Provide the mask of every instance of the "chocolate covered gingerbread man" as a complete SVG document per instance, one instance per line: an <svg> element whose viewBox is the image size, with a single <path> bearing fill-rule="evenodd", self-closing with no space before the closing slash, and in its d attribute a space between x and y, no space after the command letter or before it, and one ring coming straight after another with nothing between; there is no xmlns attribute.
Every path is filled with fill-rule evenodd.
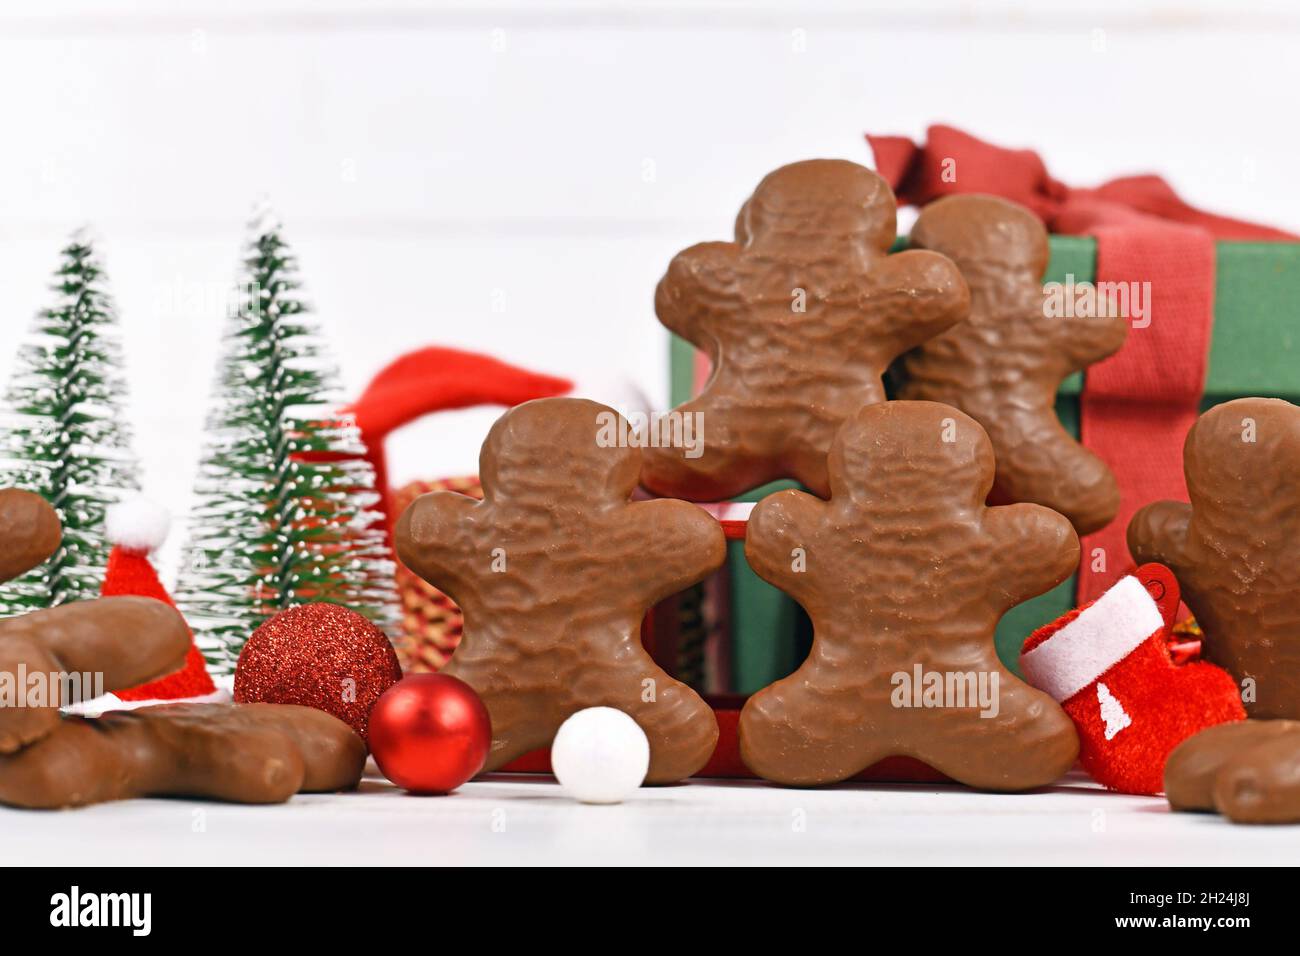
<svg viewBox="0 0 1300 956"><path fill-rule="evenodd" d="M92 719L62 716L58 707L79 701L64 699L66 688L79 687L83 676L98 675L106 692L133 687L181 668L190 646L190 635L179 613L162 602L140 597L110 597L64 605L0 621L0 680L9 681L0 710L0 804L30 808L59 808L148 795L195 796L256 803L283 801L301 790L337 790L356 786L365 763L365 746L344 722L311 708L273 705L175 704L111 713ZM57 514L42 498L27 491L0 489L0 580L21 574L48 558L58 548L61 533Z"/></svg>
<svg viewBox="0 0 1300 956"><path fill-rule="evenodd" d="M970 302L965 284L952 262L932 252L910 251L888 256L896 230L895 200L887 183L873 172L846 160L812 160L781 167L764 178L737 217L734 242L705 242L678 253L656 290L655 309L663 325L706 351L714 370L702 393L673 412L698 422L699 446L662 442L646 449L642 483L662 495L698 500L723 500L778 478L795 478L819 496L827 493L826 455L838 426L861 406L885 400L880 375L897 356L963 319Z"/></svg>
<svg viewBox="0 0 1300 956"><path fill-rule="evenodd" d="M1182 588L1183 597L1204 632L1204 656L1227 670L1239 681L1252 681L1243 697L1249 717L1300 719L1300 483L1300 408L1279 399L1245 398L1220 404L1203 414L1189 432L1184 447L1184 470L1191 504L1167 501L1147 505L1134 516L1127 530L1128 547L1138 562L1157 561L1172 568Z"/></svg>
<svg viewBox="0 0 1300 956"><path fill-rule="evenodd" d="M911 233L912 246L945 254L958 265L972 293L969 317L908 354L903 361L906 378L898 397L942 402L957 407L978 421L988 434L997 460L992 501L1040 503L1068 517L1081 536L1106 526L1117 513L1120 497L1117 483L1106 463L1067 434L1053 408L1061 380L1116 352L1126 339L1127 320L1110 309L1090 317L1065 318L1051 315L1045 307L1042 278L1048 259L1048 235L1040 220L1024 207L993 196L957 195L926 205Z"/></svg>
<svg viewBox="0 0 1300 956"><path fill-rule="evenodd" d="M864 407L842 427L830 451L830 501L798 491L782 491L762 499L749 519L745 554L756 573L794 597L812 616L813 647L800 669L748 699L738 725L742 758L753 772L778 783L803 786L842 781L888 756L912 756L968 786L1013 792L1046 785L1070 769L1079 745L1071 720L1050 697L1015 678L998 660L992 635L1005 610L1058 584L1078 563L1078 538L1066 518L1034 504L985 507L995 467L990 442L978 423L952 407L930 402L897 401Z"/></svg>
<svg viewBox="0 0 1300 956"><path fill-rule="evenodd" d="M447 491L420 496L401 516L394 532L398 555L414 572L452 597L465 614L464 638L443 671L467 682L482 696L491 717L493 738L485 772L550 743L563 720L579 709L612 706L631 715L646 733L652 750L647 783L673 782L695 773L713 753L719 731L712 710L696 693L658 668L640 643L639 626L649 606L716 571L725 558L724 536L717 522L699 507L677 500L629 502L640 473L641 451L624 440L628 426L613 410L586 400L559 398L527 402L505 413L491 429L480 456L483 501Z"/></svg>

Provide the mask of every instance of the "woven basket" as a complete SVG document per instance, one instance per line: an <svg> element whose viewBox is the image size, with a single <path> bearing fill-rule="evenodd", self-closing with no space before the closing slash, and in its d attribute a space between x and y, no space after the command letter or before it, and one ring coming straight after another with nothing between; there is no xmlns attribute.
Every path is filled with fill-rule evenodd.
<svg viewBox="0 0 1300 956"><path fill-rule="evenodd" d="M396 582L403 613L401 631L393 643L405 673L434 672L444 666L459 643L463 632L462 612L449 597L422 579L398 560L396 574ZM394 515L400 515L418 496L435 491L454 491L479 499L483 496L477 476L424 482L412 482L396 490L393 499Z"/></svg>

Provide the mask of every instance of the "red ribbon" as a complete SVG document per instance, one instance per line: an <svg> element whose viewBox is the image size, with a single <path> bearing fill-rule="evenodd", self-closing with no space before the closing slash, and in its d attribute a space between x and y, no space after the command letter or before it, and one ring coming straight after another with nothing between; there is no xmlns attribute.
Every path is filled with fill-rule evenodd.
<svg viewBox="0 0 1300 956"><path fill-rule="evenodd" d="M488 405L514 406L525 401L564 394L573 387L568 380L525 370L486 355L445 347L425 347L399 356L376 374L357 401L342 410L354 417L367 450L366 457L373 466L386 532L390 532L399 515L394 514L384 444L389 433L432 412Z"/></svg>
<svg viewBox="0 0 1300 956"><path fill-rule="evenodd" d="M1098 597L1133 565L1124 540L1128 522L1137 509L1152 500L1188 498L1182 468L1182 444L1200 409L1213 319L1216 239L1295 241L1298 237L1282 231L1201 211L1182 201L1163 179L1153 175L1124 177L1093 188L1073 188L1051 177L1037 153L994 146L949 126L930 126L924 147L902 137L868 135L879 173L891 184L901 202L919 206L949 194L987 192L1031 208L1053 233L1093 236L1097 242L1096 283L1151 283L1144 328L1132 328L1121 351L1088 370L1081 400L1081 441L1109 463L1122 490L1119 514L1109 526L1084 538L1077 593L1080 604Z"/></svg>

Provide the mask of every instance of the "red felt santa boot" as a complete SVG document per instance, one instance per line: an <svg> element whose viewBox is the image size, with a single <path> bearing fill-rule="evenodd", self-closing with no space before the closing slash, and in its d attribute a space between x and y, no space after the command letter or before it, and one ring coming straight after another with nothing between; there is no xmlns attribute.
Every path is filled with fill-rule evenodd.
<svg viewBox="0 0 1300 956"><path fill-rule="evenodd" d="M169 527L166 510L141 498L132 498L110 507L105 522L107 537L112 544L101 592L104 597L130 595L154 598L175 607L171 598L162 585L148 555L163 543ZM116 691L111 695L122 701L135 703L159 701L229 699L228 694L216 688L206 668L204 659L191 637L191 645L184 665L180 670L135 688Z"/></svg>
<svg viewBox="0 0 1300 956"><path fill-rule="evenodd" d="M1093 778L1110 789L1132 794L1157 794L1163 790L1163 770L1168 755L1179 743L1208 726L1246 718L1234 677L1215 665L1191 659L1198 650L1170 630L1179 605L1179 588L1171 571L1160 564L1147 564L1123 578L1096 600L1037 630L1024 642L1020 662L1026 681L1055 698L1074 721L1080 737L1080 763Z"/></svg>

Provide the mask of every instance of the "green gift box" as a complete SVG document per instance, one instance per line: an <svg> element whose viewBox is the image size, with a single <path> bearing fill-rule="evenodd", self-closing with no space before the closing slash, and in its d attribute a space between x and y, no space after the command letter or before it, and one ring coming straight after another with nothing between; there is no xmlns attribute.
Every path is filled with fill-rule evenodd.
<svg viewBox="0 0 1300 956"><path fill-rule="evenodd" d="M1296 401L1300 396L1300 243L1221 241L1217 243L1214 324L1202 410L1229 399L1247 396L1275 397ZM742 542L730 542L727 568L729 592L730 691L749 695L794 670L807 650L807 631L801 610L786 595L757 577L745 562ZM996 641L1002 661L1017 673L1020 646L1029 633L1075 607L1073 577L1057 587L1010 610L999 624ZM1082 283L1095 281L1097 243L1092 238L1051 236L1051 257L1043 282ZM696 351L692 344L672 335L670 345L670 388L672 404L680 404L693 395ZM1078 437L1083 374L1065 379L1058 393L1056 409L1064 427ZM791 483L781 482L755 490L738 500L754 501Z"/></svg>

